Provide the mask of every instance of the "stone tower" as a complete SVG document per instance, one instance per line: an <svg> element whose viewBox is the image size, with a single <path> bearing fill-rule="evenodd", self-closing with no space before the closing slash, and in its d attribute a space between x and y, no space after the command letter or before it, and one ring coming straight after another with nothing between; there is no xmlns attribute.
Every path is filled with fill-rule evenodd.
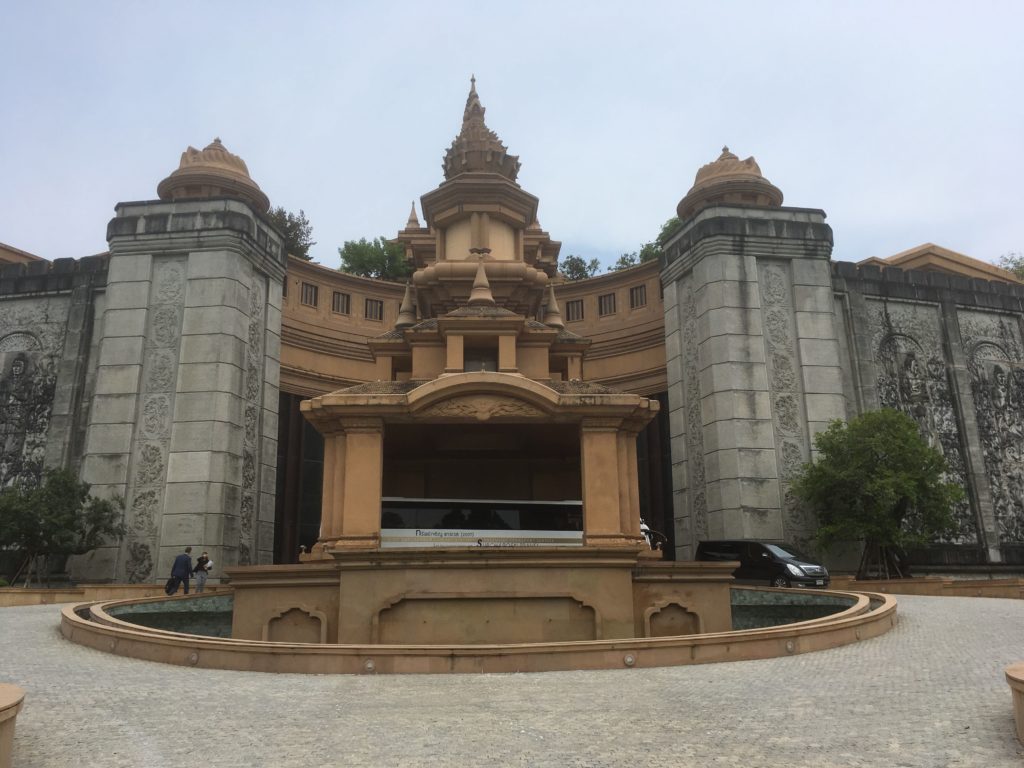
<svg viewBox="0 0 1024 768"><path fill-rule="evenodd" d="M110 253L105 305L95 328L98 362L83 455L82 478L94 485L94 492L125 497L128 533L121 546L97 550L73 565L75 577L146 581L167 575L172 558L186 546L208 551L218 565L270 563L273 544L281 302L286 257L280 235L266 221L270 201L251 178L244 162L217 139L201 151L190 147L182 155L179 168L159 184L157 201L119 203L108 230Z"/></svg>
<svg viewBox="0 0 1024 768"><path fill-rule="evenodd" d="M725 147L719 158L699 169L694 185L676 209L683 226L667 245L663 272L666 348L677 559L691 559L697 540L743 537L803 543L813 535L814 523L793 503L788 481L809 457L814 435L834 419L846 417L829 261L833 237L822 210L782 207L783 193L765 179L753 157L742 161Z"/></svg>

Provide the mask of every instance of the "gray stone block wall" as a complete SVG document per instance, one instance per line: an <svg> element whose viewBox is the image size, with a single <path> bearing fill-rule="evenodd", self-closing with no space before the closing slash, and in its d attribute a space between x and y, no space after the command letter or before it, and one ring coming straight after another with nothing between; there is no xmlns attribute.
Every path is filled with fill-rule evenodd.
<svg viewBox="0 0 1024 768"><path fill-rule="evenodd" d="M100 325L97 368L82 465L82 477L106 493L117 493L125 497L128 537L117 547L93 554L77 575L82 578L152 581L167 577L174 556L190 545L194 556L207 549L219 570L227 565L269 562L272 556L281 296L285 260L279 236L244 203L231 200L122 203L107 230L111 251L106 303Z"/></svg>
<svg viewBox="0 0 1024 768"><path fill-rule="evenodd" d="M962 484L968 496L957 512L957 528L952 535L932 546L943 553L941 561L952 564L982 562L1024 563L1024 330L1024 288L1002 283L948 276L943 274L839 263L831 265L837 316L842 318L841 354L846 377L843 384L855 401L850 413L884 407L899 409L915 418L924 437L945 455L952 479Z"/></svg>
<svg viewBox="0 0 1024 768"><path fill-rule="evenodd" d="M5 266L0 270L0 488L19 482L36 482L45 468L76 466L82 440L78 415L88 382L95 302L101 301L106 275L106 260L92 257L77 261L70 259Z"/></svg>
<svg viewBox="0 0 1024 768"><path fill-rule="evenodd" d="M837 326L834 317L830 269L831 232L821 211L788 208L774 209L719 205L700 211L667 245L662 280L665 290L666 342L677 559L692 558L697 540L727 538L805 541L813 535L814 523L799 509L788 488L791 477L810 456L813 433L846 413Z"/></svg>
<svg viewBox="0 0 1024 768"><path fill-rule="evenodd" d="M957 512L957 530L931 547L945 564L1024 561L1024 288L932 273L830 263L831 233L820 211L720 205L700 211L667 245L664 269L666 346L677 558L692 558L695 542L707 538L753 538L806 543L817 525L795 502L789 484L795 472L813 456L814 437L833 420L884 406L902 410L915 418L924 436L946 456L951 479L964 485L968 496Z"/></svg>

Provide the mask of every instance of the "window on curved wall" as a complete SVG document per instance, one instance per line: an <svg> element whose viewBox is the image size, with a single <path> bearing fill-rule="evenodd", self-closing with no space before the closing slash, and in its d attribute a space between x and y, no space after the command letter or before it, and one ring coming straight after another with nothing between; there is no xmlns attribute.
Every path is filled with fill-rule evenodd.
<svg viewBox="0 0 1024 768"><path fill-rule="evenodd" d="M301 285L301 291L300 300L303 305L314 307L318 307L318 286L314 284L303 282Z"/></svg>
<svg viewBox="0 0 1024 768"><path fill-rule="evenodd" d="M366 298L364 306L364 315L366 319L371 320L379 321L383 320L384 314L384 302L381 300Z"/></svg>
<svg viewBox="0 0 1024 768"><path fill-rule="evenodd" d="M351 298L350 294L334 290L332 298L332 312L346 315L350 314L351 306Z"/></svg>
<svg viewBox="0 0 1024 768"><path fill-rule="evenodd" d="M575 300L566 301L565 307L566 313L564 318L568 321L582 321L584 318L583 299L577 299Z"/></svg>
<svg viewBox="0 0 1024 768"><path fill-rule="evenodd" d="M646 285L642 284L631 288L629 292L630 302L630 308L635 309L643 307L647 305L646 289Z"/></svg>

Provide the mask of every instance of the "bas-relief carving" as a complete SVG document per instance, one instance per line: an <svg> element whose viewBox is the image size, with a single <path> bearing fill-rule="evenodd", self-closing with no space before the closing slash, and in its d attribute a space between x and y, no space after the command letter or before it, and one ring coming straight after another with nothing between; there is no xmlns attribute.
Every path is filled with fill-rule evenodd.
<svg viewBox="0 0 1024 768"><path fill-rule="evenodd" d="M43 300L29 306L0 307L0 361L0 489L16 483L38 484L44 467L46 435L49 426L57 380L57 365L63 350L67 306Z"/></svg>
<svg viewBox="0 0 1024 768"><path fill-rule="evenodd" d="M175 381L176 371L176 355L166 349L149 351L146 361L146 369L144 390L154 392L171 390Z"/></svg>
<svg viewBox="0 0 1024 768"><path fill-rule="evenodd" d="M791 393L781 393L774 398L774 410L779 430L786 435L798 435L802 429L799 414L799 405L796 396Z"/></svg>
<svg viewBox="0 0 1024 768"><path fill-rule="evenodd" d="M186 274L185 260L178 258L156 260L149 298L149 325L146 333L142 383L134 440L134 448L128 487L127 532L124 547L124 577L131 582L147 581L153 576L154 560L159 548L159 535L173 411Z"/></svg>
<svg viewBox="0 0 1024 768"><path fill-rule="evenodd" d="M708 514L706 492L706 471L704 459L703 426L699 380L698 349L697 342L698 338L694 295L691 276L687 276L680 283L680 307L683 322L680 330L682 342L683 384L686 432L687 464L691 525L691 540L703 540L708 538Z"/></svg>
<svg viewBox="0 0 1024 768"><path fill-rule="evenodd" d="M0 353L5 352L36 352L41 350L41 346L38 340L33 334L25 332L14 332L6 335L0 339Z"/></svg>
<svg viewBox="0 0 1024 768"><path fill-rule="evenodd" d="M244 383L244 419L242 483L239 511L239 530L237 560L238 565L251 565L254 561L254 553L259 547L257 539L255 522L258 516L259 454L261 401L263 385L263 353L265 301L264 278L256 273L251 280L248 301L249 320L247 331L246 365Z"/></svg>
<svg viewBox="0 0 1024 768"><path fill-rule="evenodd" d="M259 407L250 403L245 406L245 440L251 443L255 443L258 436L258 421Z"/></svg>
<svg viewBox="0 0 1024 768"><path fill-rule="evenodd" d="M157 529L156 519L160 503L160 492L154 488L135 493L129 512L128 526L130 530L144 538L150 538L156 535Z"/></svg>
<svg viewBox="0 0 1024 768"><path fill-rule="evenodd" d="M168 430L170 414L170 397L166 394L156 394L145 397L143 402L141 428L143 435L148 438L158 438L166 434Z"/></svg>
<svg viewBox="0 0 1024 768"><path fill-rule="evenodd" d="M63 298L39 298L24 300L15 300L0 302L0 332L3 336L0 345L9 345L3 351L41 351L58 359L63 352L68 318L69 299ZM27 343L34 346L22 346Z"/></svg>
<svg viewBox="0 0 1024 768"><path fill-rule="evenodd" d="M154 484L163 476L165 465L163 447L160 443L144 443L139 446L138 455L136 459L135 484L138 486Z"/></svg>
<svg viewBox="0 0 1024 768"><path fill-rule="evenodd" d="M950 374L944 357L938 308L933 305L886 302L868 300L869 318L875 361L878 367L877 390L880 406L901 411L915 419L924 438L945 457L949 469L947 478L963 486L967 485L967 473L955 403L950 382ZM976 544L979 540L976 516L965 499L954 511L955 533L940 541L959 544Z"/></svg>
<svg viewBox="0 0 1024 768"><path fill-rule="evenodd" d="M459 418L483 421L499 417L530 417L537 418L545 416L543 411L516 399L482 395L455 398L424 409L421 415L431 418Z"/></svg>
<svg viewBox="0 0 1024 768"><path fill-rule="evenodd" d="M176 304L181 297L184 289L185 268L184 264L175 262L158 265L156 276L156 299L162 304Z"/></svg>
<svg viewBox="0 0 1024 768"><path fill-rule="evenodd" d="M1024 544L1024 348L1021 343L1019 319L1013 316L977 311L962 311L958 313L962 341L967 353L967 363L971 378L971 386L986 473L989 483L994 515L1001 544Z"/></svg>
<svg viewBox="0 0 1024 768"><path fill-rule="evenodd" d="M141 541L129 541L126 551L126 558L125 571L127 579L130 583L138 583L150 580L153 570L152 544Z"/></svg>
<svg viewBox="0 0 1024 768"><path fill-rule="evenodd" d="M180 315L180 308L173 305L159 305L151 309L152 323L150 340L155 346L166 347L174 345L177 341Z"/></svg>
<svg viewBox="0 0 1024 768"><path fill-rule="evenodd" d="M761 262L758 275L763 309L767 365L771 392L773 422L782 502L783 527L787 541L804 542L810 537L815 523L809 513L797 500L791 489L791 483L809 457L804 424L802 393L797 372L798 365L795 344L795 334L788 267L778 264Z"/></svg>

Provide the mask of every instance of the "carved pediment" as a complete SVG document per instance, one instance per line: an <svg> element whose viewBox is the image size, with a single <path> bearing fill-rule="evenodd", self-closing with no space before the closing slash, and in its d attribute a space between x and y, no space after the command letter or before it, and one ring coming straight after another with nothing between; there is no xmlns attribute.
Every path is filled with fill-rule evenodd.
<svg viewBox="0 0 1024 768"><path fill-rule="evenodd" d="M546 415L543 411L518 399L493 395L477 394L448 399L424 409L420 415L429 418L452 418L485 421L495 418L539 418Z"/></svg>

